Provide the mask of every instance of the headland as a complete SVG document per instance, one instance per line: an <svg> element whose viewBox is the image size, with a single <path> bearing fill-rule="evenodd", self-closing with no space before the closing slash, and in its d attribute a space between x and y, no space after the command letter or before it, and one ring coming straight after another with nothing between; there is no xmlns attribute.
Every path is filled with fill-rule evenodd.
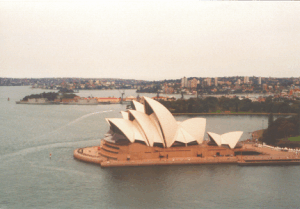
<svg viewBox="0 0 300 209"><path fill-rule="evenodd" d="M118 97L120 98L114 97L80 97L75 94L71 93L65 93L61 92L57 93L53 92L44 93L46 92L39 94L34 94L27 96L25 96L22 100L18 101L16 101L16 104L42 105L61 105L59 104L68 105L86 105L119 104L124 104L122 103L129 104L133 100L137 98L133 97L128 97L124 98Z"/></svg>

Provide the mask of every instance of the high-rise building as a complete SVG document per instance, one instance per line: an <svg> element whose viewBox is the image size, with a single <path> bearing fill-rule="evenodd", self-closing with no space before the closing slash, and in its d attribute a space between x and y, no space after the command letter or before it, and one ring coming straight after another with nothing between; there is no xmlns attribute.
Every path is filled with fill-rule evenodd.
<svg viewBox="0 0 300 209"><path fill-rule="evenodd" d="M204 87L211 86L211 78L205 78L202 83L203 88Z"/></svg>
<svg viewBox="0 0 300 209"><path fill-rule="evenodd" d="M181 80L181 87L183 88L188 87L188 79L185 77L184 76Z"/></svg>
<svg viewBox="0 0 300 209"><path fill-rule="evenodd" d="M247 84L249 83L249 78L250 77L246 76L244 78L244 83Z"/></svg>
<svg viewBox="0 0 300 209"><path fill-rule="evenodd" d="M216 86L218 86L218 79L219 78L215 77L214 84Z"/></svg>
<svg viewBox="0 0 300 209"><path fill-rule="evenodd" d="M188 80L188 84L187 87L190 88L191 88L191 80Z"/></svg>
<svg viewBox="0 0 300 209"><path fill-rule="evenodd" d="M209 86L211 86L211 78L206 78L207 84Z"/></svg>
<svg viewBox="0 0 300 209"><path fill-rule="evenodd" d="M261 85L261 77L258 77L258 84Z"/></svg>

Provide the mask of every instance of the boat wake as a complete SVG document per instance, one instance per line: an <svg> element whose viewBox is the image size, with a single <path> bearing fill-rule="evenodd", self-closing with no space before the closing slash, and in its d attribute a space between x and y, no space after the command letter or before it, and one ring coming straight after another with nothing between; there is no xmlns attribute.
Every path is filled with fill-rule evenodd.
<svg viewBox="0 0 300 209"><path fill-rule="evenodd" d="M54 134L67 127L84 119L93 115L98 114L109 112L111 112L114 110L106 110L108 111L103 111L90 113L82 116L76 119L61 127L55 130L44 134L33 138L32 140L39 138L41 138L45 136L50 136L48 135Z"/></svg>
<svg viewBox="0 0 300 209"><path fill-rule="evenodd" d="M105 113L107 112L111 112L114 110L110 110L106 111L98 112L91 113L84 115L79 118L78 118L64 126L54 131L62 130L61 129L71 125L78 122L79 121L80 121L85 118L89 117L95 114Z"/></svg>
<svg viewBox="0 0 300 209"><path fill-rule="evenodd" d="M39 152L39 151L51 148L73 147L76 146L87 146L85 145L89 142L94 142L98 141L99 143L99 139L95 139L93 140L89 140L70 142L66 142L56 143L44 145L33 147L23 149L16 152L11 153L0 156L0 160L6 160L11 159L18 156L22 156L35 152ZM90 113L82 116L59 128L55 130L44 134L40 136L36 137L31 140L33 140L37 138L42 138L42 137L47 135L48 137L50 134L54 134L67 127L84 119L93 115L98 114L109 112L111 112L114 110L108 110L106 111L102 111Z"/></svg>
<svg viewBox="0 0 300 209"><path fill-rule="evenodd" d="M71 174L74 174L82 176L92 176L88 173L83 173L85 172L75 170L67 169L59 167L53 167L49 166L37 165L32 162L30 162L30 166L35 168L44 169L48 170L59 171Z"/></svg>
<svg viewBox="0 0 300 209"><path fill-rule="evenodd" d="M41 151L46 149L55 148L61 148L78 146L85 145L89 142L99 142L99 139L94 139L92 140L87 140L72 142L66 142L50 144L33 147L23 149L16 152L11 153L0 156L0 160L2 161L3 160L11 159L15 157L22 156L24 156L28 154Z"/></svg>

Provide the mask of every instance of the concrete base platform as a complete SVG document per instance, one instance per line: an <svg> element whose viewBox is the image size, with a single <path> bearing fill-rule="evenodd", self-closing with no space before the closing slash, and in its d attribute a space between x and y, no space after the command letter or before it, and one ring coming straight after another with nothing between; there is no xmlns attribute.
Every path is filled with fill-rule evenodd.
<svg viewBox="0 0 300 209"><path fill-rule="evenodd" d="M90 163L99 164L99 165L106 159L101 156L97 155L98 147L88 147L86 148L81 148L74 150L73 155L75 159L86 162Z"/></svg>
<svg viewBox="0 0 300 209"><path fill-rule="evenodd" d="M271 165L300 165L300 156L294 153L276 151L266 148L261 148L255 147L251 145L245 145L243 149L247 149L251 148L262 153L262 155L252 156L245 155L231 156L218 156L196 157L172 157L168 158L138 159L129 159L125 160L119 159L114 159L101 155L101 146L81 148L74 150L74 158L85 162L97 164L103 167L113 167L136 166L142 166L165 165L186 165L217 164L234 164L242 166L248 166Z"/></svg>

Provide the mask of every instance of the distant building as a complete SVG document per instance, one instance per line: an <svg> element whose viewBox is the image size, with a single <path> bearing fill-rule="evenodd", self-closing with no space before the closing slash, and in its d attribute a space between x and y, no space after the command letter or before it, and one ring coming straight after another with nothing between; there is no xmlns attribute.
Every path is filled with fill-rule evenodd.
<svg viewBox="0 0 300 209"><path fill-rule="evenodd" d="M174 97L166 97L160 96L158 97L156 96L151 98L154 100L158 100L169 101L174 101L177 99Z"/></svg>
<svg viewBox="0 0 300 209"><path fill-rule="evenodd" d="M244 78L244 84L248 84L249 82L249 78L250 77L246 76Z"/></svg>
<svg viewBox="0 0 300 209"><path fill-rule="evenodd" d="M267 84L263 84L262 86L264 90L268 90L268 88Z"/></svg>
<svg viewBox="0 0 300 209"><path fill-rule="evenodd" d="M190 82L190 88L195 89L197 88L198 80L195 78L194 78L188 82Z"/></svg>
<svg viewBox="0 0 300 209"><path fill-rule="evenodd" d="M98 103L119 103L121 100L121 98L109 97L97 97L95 98ZM125 98L124 100L125 102L127 98Z"/></svg>
<svg viewBox="0 0 300 209"><path fill-rule="evenodd" d="M216 76L214 80L214 85L217 86L218 86L218 78Z"/></svg>
<svg viewBox="0 0 300 209"><path fill-rule="evenodd" d="M229 81L226 81L226 84L229 86L233 83Z"/></svg>
<svg viewBox="0 0 300 209"><path fill-rule="evenodd" d="M82 98L78 99L78 104L97 104L98 102L97 103L97 99L93 98L89 99L90 98Z"/></svg>
<svg viewBox="0 0 300 209"><path fill-rule="evenodd" d="M47 102L49 100L46 98L31 98L33 99L28 99L28 103L31 104L42 104Z"/></svg>
<svg viewBox="0 0 300 209"><path fill-rule="evenodd" d="M163 89L163 92L167 94L171 94L174 93L174 89L175 88L169 87L167 83L165 83L162 89Z"/></svg>
<svg viewBox="0 0 300 209"><path fill-rule="evenodd" d="M261 85L261 77L258 77L258 84Z"/></svg>
<svg viewBox="0 0 300 209"><path fill-rule="evenodd" d="M205 81L206 79L207 86L211 86L211 78L206 78Z"/></svg>
<svg viewBox="0 0 300 209"><path fill-rule="evenodd" d="M184 76L181 80L181 87L184 88L188 87L188 79L185 77Z"/></svg>

